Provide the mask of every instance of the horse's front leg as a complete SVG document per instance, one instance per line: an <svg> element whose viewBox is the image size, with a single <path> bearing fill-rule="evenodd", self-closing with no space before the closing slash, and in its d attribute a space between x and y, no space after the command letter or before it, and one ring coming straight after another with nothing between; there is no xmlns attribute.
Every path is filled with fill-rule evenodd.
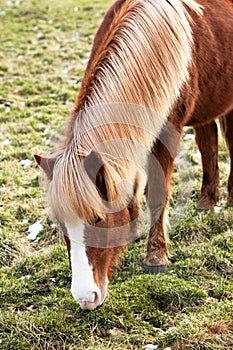
<svg viewBox="0 0 233 350"><path fill-rule="evenodd" d="M162 137L155 144L149 157L148 166L148 182L146 192L147 201L150 213L150 228L147 249L147 254L144 263L145 270L154 274L167 271L168 259L167 255L168 253L166 231L168 222L167 221L167 208L169 203L170 187L170 183L173 170L174 158L175 158L181 134L173 128L172 134L165 131L162 133Z"/></svg>

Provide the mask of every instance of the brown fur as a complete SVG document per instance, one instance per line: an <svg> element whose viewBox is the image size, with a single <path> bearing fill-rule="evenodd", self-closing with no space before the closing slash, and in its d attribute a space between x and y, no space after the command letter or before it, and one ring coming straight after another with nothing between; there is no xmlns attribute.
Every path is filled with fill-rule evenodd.
<svg viewBox="0 0 233 350"><path fill-rule="evenodd" d="M233 126L232 122L233 92L233 12L232 1L223 1L204 0L198 1L204 8L204 16L200 17L193 13L192 17L194 18L193 33L195 44L192 66L190 68L190 82L183 87L181 96L169 117L169 121L176 127L177 131L181 134L183 126L187 125L194 126L195 130L197 143L202 156L203 172L203 180L201 197L197 205L197 209L213 209L218 200L219 194L219 173L217 159L217 129L214 120L222 115L226 114L225 119L228 125L228 133L225 134L230 154L231 162L231 170L228 182L228 205L232 205L233 171L233 153L232 140ZM169 191L171 175L173 167L173 159L166 156L162 146L157 145L153 151L161 164L165 164L164 169L164 173L167 180L167 199L164 205L164 209L156 223L151 226L148 244L147 256L145 260L145 265L160 265L166 263L167 251L167 247L163 224L165 221L165 214L169 196ZM151 196L156 199L156 188ZM149 175L149 180L153 181L153 175ZM180 142L177 142L177 149ZM155 208L158 203L154 203Z"/></svg>

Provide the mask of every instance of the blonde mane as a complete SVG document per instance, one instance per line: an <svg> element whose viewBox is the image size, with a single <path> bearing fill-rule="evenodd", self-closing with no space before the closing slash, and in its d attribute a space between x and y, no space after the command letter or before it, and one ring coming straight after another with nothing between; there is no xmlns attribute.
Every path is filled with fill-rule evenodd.
<svg viewBox="0 0 233 350"><path fill-rule="evenodd" d="M190 11L201 13L200 7L194 0L126 0L119 11L115 15L111 25L86 73L69 126L66 143L58 158L54 169L53 178L49 187L49 198L56 215L70 217L73 212L86 221L90 221L96 214L101 215L106 205L100 198L95 186L90 179L86 172L82 161L93 149L98 151L106 165L106 176L117 185L122 177L128 180L135 178L135 168L132 163L144 168L147 154L166 121L183 85L188 79L188 71L191 60L193 40L192 36ZM133 189L128 184L125 188L118 191L118 204L124 205L126 194Z"/></svg>

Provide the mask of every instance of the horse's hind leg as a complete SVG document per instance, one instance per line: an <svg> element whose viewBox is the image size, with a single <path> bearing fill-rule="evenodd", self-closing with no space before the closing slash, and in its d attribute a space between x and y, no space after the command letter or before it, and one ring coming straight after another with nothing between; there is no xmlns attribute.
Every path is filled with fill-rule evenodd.
<svg viewBox="0 0 233 350"><path fill-rule="evenodd" d="M147 249L147 254L144 262L144 266L146 271L154 274L166 271L168 263L167 252L168 252L166 235L167 217L166 212L169 201L170 183L173 170L173 165L180 139L180 134L171 124L164 128L164 129L159 138L154 145L148 161L148 181L146 191L147 202L150 213L150 228Z"/></svg>
<svg viewBox="0 0 233 350"><path fill-rule="evenodd" d="M228 196L227 205L229 206L233 206L233 110L225 116L218 119L220 120L221 128L229 150L230 158L230 172L228 180Z"/></svg>
<svg viewBox="0 0 233 350"><path fill-rule="evenodd" d="M203 178L201 192L201 196L199 200L197 205L197 209L202 210L212 210L218 201L219 197L219 180L218 157L218 134L217 125L214 121L210 123L199 127L195 127L196 141L201 154L202 160Z"/></svg>

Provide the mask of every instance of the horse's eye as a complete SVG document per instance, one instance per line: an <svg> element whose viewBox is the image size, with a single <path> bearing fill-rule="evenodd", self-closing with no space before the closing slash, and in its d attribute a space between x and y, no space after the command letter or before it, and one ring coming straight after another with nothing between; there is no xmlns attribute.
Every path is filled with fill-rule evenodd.
<svg viewBox="0 0 233 350"><path fill-rule="evenodd" d="M100 217L96 217L95 221L95 225L96 224L100 223L102 219Z"/></svg>

